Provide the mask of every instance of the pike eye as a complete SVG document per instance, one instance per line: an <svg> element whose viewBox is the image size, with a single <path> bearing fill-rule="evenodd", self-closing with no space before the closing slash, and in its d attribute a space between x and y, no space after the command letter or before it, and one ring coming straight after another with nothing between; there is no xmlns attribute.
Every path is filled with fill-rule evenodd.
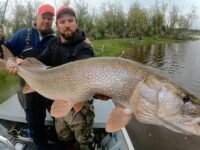
<svg viewBox="0 0 200 150"><path fill-rule="evenodd" d="M184 98L183 96L183 102L185 103L190 101L190 97L189 96L185 96Z"/></svg>

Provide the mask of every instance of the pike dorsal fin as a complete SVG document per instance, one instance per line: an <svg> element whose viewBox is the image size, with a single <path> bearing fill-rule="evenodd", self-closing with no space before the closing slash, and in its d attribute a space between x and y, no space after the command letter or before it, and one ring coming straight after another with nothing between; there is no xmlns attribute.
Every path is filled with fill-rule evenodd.
<svg viewBox="0 0 200 150"><path fill-rule="evenodd" d="M84 104L84 102L80 102L80 103L75 104L73 107L76 112L78 112L83 108Z"/></svg>
<svg viewBox="0 0 200 150"><path fill-rule="evenodd" d="M109 132L113 132L117 131L122 128L124 127L128 124L132 117L132 112L125 108L121 107L117 106L119 107L115 107L112 111L109 117L108 121L106 125L106 131ZM127 110L129 111L126 111Z"/></svg>
<svg viewBox="0 0 200 150"><path fill-rule="evenodd" d="M24 60L22 64L21 64L24 68L24 66L27 67L31 67L34 68L32 67L37 68L41 68L45 69L49 67L47 66L41 62L37 59L32 57L30 57L25 59Z"/></svg>
<svg viewBox="0 0 200 150"><path fill-rule="evenodd" d="M52 105L51 108L51 112L50 112L52 116L56 118L60 118L66 116L71 110L73 106L72 102L71 101L61 100L55 100Z"/></svg>

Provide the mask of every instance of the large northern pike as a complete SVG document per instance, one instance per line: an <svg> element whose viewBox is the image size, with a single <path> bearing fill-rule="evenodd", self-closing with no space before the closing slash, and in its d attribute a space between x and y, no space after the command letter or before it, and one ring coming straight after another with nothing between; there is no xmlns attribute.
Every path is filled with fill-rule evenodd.
<svg viewBox="0 0 200 150"><path fill-rule="evenodd" d="M0 59L0 69L8 69L14 66L18 67L18 75L24 79L31 88L47 98L55 100L52 105L51 114L56 117L61 117L67 114L73 107L77 110L82 107L81 102L85 101L91 98L96 94L102 94L110 97L115 101L121 105L116 107L111 113L106 126L106 130L109 132L114 132L125 126L130 120L133 113L139 121L143 123L159 125L163 126L177 132L185 134L193 134L200 135L200 128L198 124L200 118L198 112L200 106L196 103L198 99L164 77L162 77L150 69L140 64L133 61L121 58L101 57L103 58L93 58L71 62L57 67L51 68L43 64L36 59L30 58L25 59L21 65L16 65L14 58L7 48L3 46L4 56L4 60Z"/></svg>

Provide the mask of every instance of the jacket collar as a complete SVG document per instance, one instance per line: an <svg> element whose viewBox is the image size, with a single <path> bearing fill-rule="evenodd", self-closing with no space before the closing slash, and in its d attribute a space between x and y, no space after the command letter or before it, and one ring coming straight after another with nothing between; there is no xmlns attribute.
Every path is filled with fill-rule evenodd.
<svg viewBox="0 0 200 150"><path fill-rule="evenodd" d="M54 31L52 29L47 33L44 35L40 34L42 33L37 30L35 25L32 27L33 29L34 30L38 33L40 41L45 38L49 36L55 36Z"/></svg>

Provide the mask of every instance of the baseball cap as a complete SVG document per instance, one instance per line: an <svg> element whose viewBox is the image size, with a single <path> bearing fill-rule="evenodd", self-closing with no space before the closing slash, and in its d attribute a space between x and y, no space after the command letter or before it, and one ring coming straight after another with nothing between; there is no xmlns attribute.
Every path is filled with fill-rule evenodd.
<svg viewBox="0 0 200 150"><path fill-rule="evenodd" d="M54 9L51 5L47 4L43 4L45 5L41 5L38 9L38 13L37 11L38 16L40 13L41 15L45 13L51 13L54 17L55 13Z"/></svg>
<svg viewBox="0 0 200 150"><path fill-rule="evenodd" d="M59 8L56 12L56 21L60 16L61 18L61 15L65 14L69 14L75 17L76 17L76 13L75 13L74 9L68 6L63 6Z"/></svg>

